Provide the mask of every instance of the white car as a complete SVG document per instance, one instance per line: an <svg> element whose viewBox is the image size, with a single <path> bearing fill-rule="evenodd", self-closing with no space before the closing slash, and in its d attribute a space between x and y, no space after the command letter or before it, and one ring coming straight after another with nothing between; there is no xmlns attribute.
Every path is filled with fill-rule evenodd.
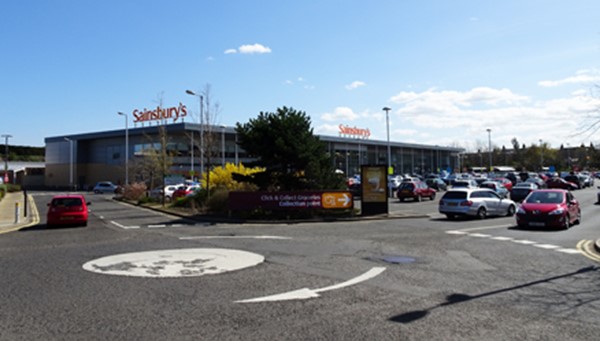
<svg viewBox="0 0 600 341"><path fill-rule="evenodd" d="M150 192L150 196L154 198L160 198L163 194L164 190L165 200L169 201L172 200L172 196L175 191L180 187L185 186L182 184L176 184L174 185L169 185L165 186L163 191L160 187L158 187L154 189Z"/></svg>
<svg viewBox="0 0 600 341"><path fill-rule="evenodd" d="M116 193L118 188L118 186L114 185L112 182L108 181L103 181L96 183L96 184L93 189L93 192L97 194L110 193Z"/></svg>

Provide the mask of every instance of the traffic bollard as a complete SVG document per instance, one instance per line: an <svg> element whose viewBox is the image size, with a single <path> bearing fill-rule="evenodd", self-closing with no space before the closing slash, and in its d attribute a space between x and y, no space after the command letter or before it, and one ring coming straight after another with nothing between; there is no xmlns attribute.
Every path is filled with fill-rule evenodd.
<svg viewBox="0 0 600 341"><path fill-rule="evenodd" d="M19 203L17 202L15 202L15 224L18 224L19 222L20 215L19 210Z"/></svg>

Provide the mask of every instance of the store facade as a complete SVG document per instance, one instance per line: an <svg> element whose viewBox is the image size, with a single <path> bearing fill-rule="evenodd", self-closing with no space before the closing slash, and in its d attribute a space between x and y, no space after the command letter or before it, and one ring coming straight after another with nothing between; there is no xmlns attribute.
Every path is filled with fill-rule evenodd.
<svg viewBox="0 0 600 341"><path fill-rule="evenodd" d="M86 189L100 181L111 181L116 184L123 184L127 173L130 182L147 180L153 174L145 174L142 166L155 156L157 150L161 150L161 135L166 137L166 149L172 157L171 175L179 175L187 178L200 175L202 171L215 166L220 166L226 163L245 164L253 160L236 143L237 136L234 127L219 126L182 122L183 109L177 113L171 110L170 115L177 118L169 124L164 117L145 113L146 122L138 122L133 128L100 132L49 137L45 138L46 152L45 186L49 188L73 188ZM387 141L371 140L369 130L340 125L339 136L318 136L332 157L334 167L348 176L359 174L362 165L387 165ZM459 148L406 143L390 141L391 164L396 174L415 173L423 174L456 169L459 161L458 156L463 150ZM201 158L200 138L202 134L205 142L210 141L204 145L205 157Z"/></svg>

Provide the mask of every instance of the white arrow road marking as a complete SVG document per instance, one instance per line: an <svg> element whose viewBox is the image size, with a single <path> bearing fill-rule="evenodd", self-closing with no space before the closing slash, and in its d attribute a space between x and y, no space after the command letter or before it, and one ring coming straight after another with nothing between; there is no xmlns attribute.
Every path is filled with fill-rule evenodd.
<svg viewBox="0 0 600 341"><path fill-rule="evenodd" d="M181 237L178 239L183 240L189 240L210 239L266 239L285 240L289 240L293 239L289 237L274 236L270 236L266 235L268 236L197 236Z"/></svg>
<svg viewBox="0 0 600 341"><path fill-rule="evenodd" d="M357 277L341 283L334 285L318 289L313 289L305 288L285 293L278 294L256 298L236 301L234 303L246 303L269 302L289 300L295 300L315 298L320 296L319 293L332 290L338 289L356 284L368 280L377 276L387 269L384 267L374 267L365 273Z"/></svg>

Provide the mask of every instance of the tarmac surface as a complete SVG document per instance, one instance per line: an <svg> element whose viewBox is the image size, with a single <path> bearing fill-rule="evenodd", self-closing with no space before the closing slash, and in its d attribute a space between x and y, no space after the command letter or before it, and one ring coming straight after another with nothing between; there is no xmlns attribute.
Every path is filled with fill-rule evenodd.
<svg viewBox="0 0 600 341"><path fill-rule="evenodd" d="M40 220L39 212L31 195L26 195L22 192L8 192L0 201L0 234L17 231L21 229L39 224ZM359 216L347 219L349 220L384 219L395 219L416 217L416 216L393 212L388 213L390 214L385 214L368 217ZM600 253L600 238L595 241L594 246L596 251ZM170 211L167 213L172 214L175 212ZM186 218L194 218L187 215ZM230 223L233 221L229 220L226 222Z"/></svg>

